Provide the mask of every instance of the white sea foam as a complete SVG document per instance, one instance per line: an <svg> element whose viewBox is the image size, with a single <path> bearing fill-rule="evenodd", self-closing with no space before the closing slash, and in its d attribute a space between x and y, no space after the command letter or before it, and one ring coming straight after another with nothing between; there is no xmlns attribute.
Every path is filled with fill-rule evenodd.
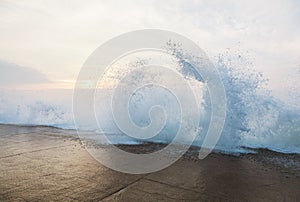
<svg viewBox="0 0 300 202"><path fill-rule="evenodd" d="M222 135L218 143L216 148L226 151L235 151L244 146L258 148L267 148L281 152L300 153L300 110L295 106L290 105L273 97L264 85L265 81L262 75L240 65L230 65L226 64L224 56L217 58L215 64L219 70L222 79L224 83L227 96L227 114L226 121ZM73 121L72 104L72 90L48 90L32 91L10 90L1 90L0 99L0 123L8 123L38 125L49 125L64 128L75 128ZM165 126L158 136L151 139L149 141L163 142L167 143L172 140L173 136L178 129L178 114L180 114L180 107L174 98L164 89L154 88L147 88L136 93L132 98L129 112L133 120L137 125L142 126L149 124L148 112L151 107L156 104L162 105L168 114L168 118ZM205 118L201 122L199 126L199 135L193 144L200 146L205 134L210 118L210 110L209 95L205 87L205 82L197 75L185 64L181 64L181 73L187 75L187 80L194 89L198 101L199 109ZM103 89L98 91L96 115L103 132L113 134L121 134L114 122L110 105L110 99L112 95L112 90L108 89ZM132 139L122 136L114 135L114 142L121 143L128 143L139 142ZM97 130L98 125L83 129ZM119 137L120 142L115 139Z"/></svg>

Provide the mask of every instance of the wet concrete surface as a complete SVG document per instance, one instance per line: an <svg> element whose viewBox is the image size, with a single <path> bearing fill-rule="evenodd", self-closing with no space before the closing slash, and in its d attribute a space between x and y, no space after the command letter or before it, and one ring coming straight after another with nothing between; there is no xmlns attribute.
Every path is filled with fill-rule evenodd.
<svg viewBox="0 0 300 202"><path fill-rule="evenodd" d="M0 201L300 201L300 179L298 175L285 169L257 161L255 156L242 156L238 157L214 153L204 160L200 160L187 156L183 157L170 167L155 173L140 175L133 175L116 172L102 165L91 157L81 144L72 131L67 131L46 127L25 127L0 125Z"/></svg>

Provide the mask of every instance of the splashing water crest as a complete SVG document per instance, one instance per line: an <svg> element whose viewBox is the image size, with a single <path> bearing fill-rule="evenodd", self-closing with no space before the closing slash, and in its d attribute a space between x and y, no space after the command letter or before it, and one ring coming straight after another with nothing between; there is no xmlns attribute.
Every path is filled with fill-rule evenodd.
<svg viewBox="0 0 300 202"><path fill-rule="evenodd" d="M281 152L300 153L300 112L299 108L287 104L273 97L267 89L267 81L261 74L254 71L243 61L241 56L236 57L239 63L234 63L232 58L227 55L219 55L215 63L225 87L227 98L227 114L225 126L216 148L225 151L238 151L242 147L267 148ZM50 125L65 128L74 128L71 106L72 92L52 90L50 94L47 90L36 92L29 92L1 90L0 99L0 123L9 123L39 125ZM157 137L152 137L149 141L169 143L178 129L178 124L180 112L180 106L174 97L164 89L150 86L137 92L132 96L129 111L133 121L140 126L145 126L149 124L149 109L156 104L163 107L168 117L166 124ZM211 109L208 90L205 86L206 82L194 71L192 66L185 61L197 60L198 58L182 51L179 45L167 42L169 54L173 56L172 64L178 72L182 73L191 86L198 101L198 105L202 115L199 127L199 134L193 145L201 145L210 120L210 113ZM112 92L111 88L103 89L97 89L96 99L98 104L97 113L98 121L103 126L105 133L120 134L121 132L114 123L110 107L110 99ZM162 60L159 56L155 56L156 59L149 59L143 60L139 58L134 62L127 63L122 71L108 72L108 81L112 82L119 79L118 74L126 74L130 68L140 66L150 61ZM134 75L134 81L142 80L148 77L141 71ZM120 136L117 142L134 143L134 139L129 140ZM92 126L84 129L94 130L98 127ZM294 91L294 96L299 96L299 92ZM166 63L171 62L167 59Z"/></svg>

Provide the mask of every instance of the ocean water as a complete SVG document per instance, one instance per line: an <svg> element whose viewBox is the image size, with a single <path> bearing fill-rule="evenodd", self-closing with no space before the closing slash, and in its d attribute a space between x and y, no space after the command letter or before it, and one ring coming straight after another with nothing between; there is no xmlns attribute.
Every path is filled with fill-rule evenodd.
<svg viewBox="0 0 300 202"><path fill-rule="evenodd" d="M254 71L250 68L243 66L243 63L237 65L227 64L228 58L224 56L217 56L213 62L218 69L226 91L227 101L227 113L224 128L220 139L217 144L216 149L222 150L227 152L236 151L243 151L240 149L244 147L257 148L266 148L277 151L287 153L300 153L300 110L298 106L289 104L286 100L280 99L274 96L268 87L266 79L262 74ZM48 125L68 129L75 129L74 119L72 111L72 100L73 90L24 90L2 89L0 95L0 123L7 123L37 125ZM180 124L180 105L174 97L169 92L164 89L155 87L148 87L139 91L132 97L129 109L129 113L133 122L140 127L145 127L150 123L149 112L152 106L160 105L165 110L167 117L164 126L158 135L147 140L148 141L167 143L173 139ZM115 123L110 105L113 93L113 89L98 89L95 99L96 103L95 112L99 125L95 126L93 125L80 129L85 130L98 131L100 124L102 133L110 134L114 142L135 144L141 142L133 138L126 138ZM209 98L209 94L205 86L205 82L187 65L182 63L176 68L180 73L186 76L187 81L193 89L202 118L199 124L199 130L198 135L193 145L200 146L205 136L210 119L210 114L211 108ZM178 58L179 64L182 58ZM138 76L142 77L140 72ZM300 92L294 91L295 94Z"/></svg>

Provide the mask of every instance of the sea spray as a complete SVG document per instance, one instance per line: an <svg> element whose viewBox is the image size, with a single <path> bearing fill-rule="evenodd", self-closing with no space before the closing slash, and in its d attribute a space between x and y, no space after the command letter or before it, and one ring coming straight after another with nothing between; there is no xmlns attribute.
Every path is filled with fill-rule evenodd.
<svg viewBox="0 0 300 202"><path fill-rule="evenodd" d="M273 96L268 89L267 81L261 73L253 71L247 62L243 61L243 57L240 55L230 56L226 54L218 56L214 61L215 65L218 69L226 91L227 99L227 114L225 126L216 148L225 151L234 151L238 150L242 147L267 148L281 152L300 153L300 111L298 107L293 105L289 105ZM36 125L50 125L65 128L74 128L72 110L72 90L51 90L29 91L1 89L0 98L0 123L7 123L25 124ZM157 104L163 105L170 117L158 137L150 139L150 141L169 143L178 128L178 104L175 99L162 89L154 88L147 88L132 97L131 106L129 110L131 116L135 123L145 127L149 122L147 114L152 105ZM210 118L210 108L209 93L205 86L205 81L202 80L201 75L197 75L189 64L184 62L196 58L182 52L179 47L170 46L170 50L175 59L178 64L176 67L179 72L185 76L188 81L194 88L198 98L199 109L205 118L201 120L199 127L199 135L193 144L196 146L201 146ZM104 88L99 90L98 95L101 101L98 104L101 112L98 116L99 121L104 127L104 132L112 134L121 134L121 132L114 123L111 113L109 97L112 95L112 89L106 89ZM118 143L133 143L120 135L114 135L119 139ZM293 97L299 97L299 91L293 90ZM83 129L95 130L98 128L94 127ZM152 97L156 99L154 104Z"/></svg>

